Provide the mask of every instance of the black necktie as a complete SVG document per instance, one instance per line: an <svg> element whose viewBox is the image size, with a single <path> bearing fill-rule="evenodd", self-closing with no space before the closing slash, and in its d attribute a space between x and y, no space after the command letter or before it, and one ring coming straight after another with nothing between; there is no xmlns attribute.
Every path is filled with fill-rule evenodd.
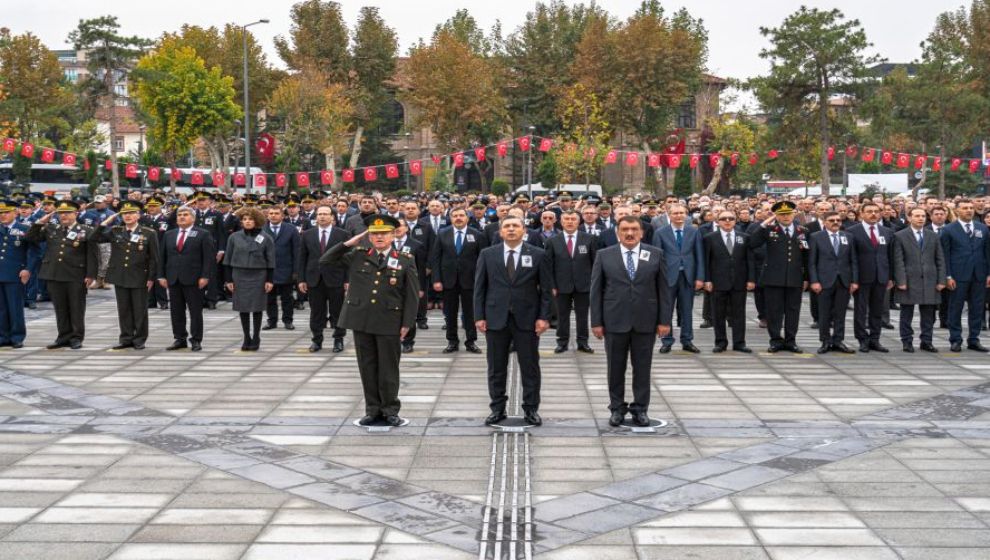
<svg viewBox="0 0 990 560"><path fill-rule="evenodd" d="M508 258L506 264L506 269L507 275L510 281L514 280L515 271L516 271L514 255L514 250L508 250Z"/></svg>
<svg viewBox="0 0 990 560"><path fill-rule="evenodd" d="M379 253L378 258L378 266L380 267L384 264L385 258L385 257L383 253Z"/></svg>

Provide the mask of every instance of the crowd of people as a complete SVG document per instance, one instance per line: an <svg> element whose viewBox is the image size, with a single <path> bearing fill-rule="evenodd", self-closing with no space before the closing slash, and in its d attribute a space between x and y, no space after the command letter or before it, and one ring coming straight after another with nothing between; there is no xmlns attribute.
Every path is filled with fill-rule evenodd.
<svg viewBox="0 0 990 560"><path fill-rule="evenodd" d="M879 339L883 328L891 329L890 309L900 309L899 333L903 352L915 352L914 307L919 308L919 350L938 353L933 341L935 324L948 329L951 351L988 351L979 338L986 325L990 269L990 197L939 199L834 196L798 198L763 194L751 197L618 195L607 198L561 192L541 196L422 193L400 197L378 193L234 194L198 192L187 195L130 192L123 200L100 194L90 202L27 194L0 202L0 346L23 347L26 334L24 309L50 299L55 311L57 336L48 349L83 347L87 289L115 289L120 333L116 350L146 348L149 309L169 309L174 341L167 349L201 351L204 340L203 313L226 299L240 316L244 351L259 350L262 330L294 328L295 312L309 307L310 352L320 352L329 329L334 353L342 352L350 329L365 390L366 424L380 421L399 426L399 354L413 352L417 330L428 329L427 310L442 308L447 352L481 353L479 332L485 335L491 408L487 423L497 424L506 418L506 382L510 351L518 355L525 421L539 426L539 336L554 328L557 352L595 353L588 336L604 339L608 368L610 423L649 425L650 372L654 351L669 353L677 340L683 350L695 354L693 308L700 299L703 328L714 328L714 353L732 351L751 354L746 338L748 294L753 292L758 324L768 332L770 352L803 352L796 342L804 291L809 293L811 326L819 331L819 353L857 351L846 344L846 311L853 310L853 334L860 352L888 352ZM625 399L625 374L631 361L633 399Z"/></svg>

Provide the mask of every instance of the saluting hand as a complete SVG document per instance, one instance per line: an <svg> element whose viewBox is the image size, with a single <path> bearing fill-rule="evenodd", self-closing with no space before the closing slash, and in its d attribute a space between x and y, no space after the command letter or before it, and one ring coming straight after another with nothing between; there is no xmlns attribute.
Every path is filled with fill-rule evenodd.
<svg viewBox="0 0 990 560"><path fill-rule="evenodd" d="M36 221L36 223L44 225L45 224L49 222L51 218L55 213L54 211L43 216Z"/></svg>
<svg viewBox="0 0 990 560"><path fill-rule="evenodd" d="M106 219L101 222L102 227L103 226L107 226L111 224L116 218L119 215L116 213L111 213Z"/></svg>
<svg viewBox="0 0 990 560"><path fill-rule="evenodd" d="M773 215L764 220L761 225L764 227L768 227L772 225L776 222L776 216Z"/></svg>
<svg viewBox="0 0 990 560"><path fill-rule="evenodd" d="M367 235L368 231L366 230L356 235L344 242L345 247L353 247L357 245L359 241Z"/></svg>

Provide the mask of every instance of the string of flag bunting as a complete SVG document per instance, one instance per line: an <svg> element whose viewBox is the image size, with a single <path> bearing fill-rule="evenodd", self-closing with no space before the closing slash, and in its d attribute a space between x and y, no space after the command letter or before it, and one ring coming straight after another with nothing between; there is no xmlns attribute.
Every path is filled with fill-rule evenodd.
<svg viewBox="0 0 990 560"><path fill-rule="evenodd" d="M722 160L734 167L744 162L752 167L761 163L761 153L754 152L743 154L739 152L683 153L683 142L659 152L648 152L611 148L604 155L605 165L623 164L633 167L644 161L649 168L678 168L686 161L689 168L694 169L706 158L709 166L714 169ZM905 153L889 149L850 145L845 148L845 157L866 162L878 161L884 165L892 165L900 169L923 169L932 159L932 172L939 172L945 164L951 172L965 168L970 173L977 173L984 163L978 158L956 156L943 158L926 154ZM506 157L511 146L528 153L532 148L545 153L560 145L553 138L528 135L499 141L489 145L473 147L470 151L478 161L486 159L493 148L500 159ZM342 183L351 183L360 174L366 182L375 181L379 178L379 170L384 169L386 179L398 179L404 167L413 176L420 176L423 171L423 160L407 160L393 163L342 169L340 175ZM62 165L80 167L77 154L48 147L38 147L31 143L5 137L0 150L10 154L17 153L28 158L38 157L42 163L55 163L56 158L60 156ZM334 185L336 173L332 170L264 173L251 173L255 187L268 187L268 176L273 177L275 187L284 188L289 185L289 177L293 176L297 187L308 187L312 185L311 175L318 174L318 183L323 186ZM134 163L123 163L125 178L135 179L143 170L151 182L166 181L171 178L182 181L182 170ZM223 171L215 170L210 172L192 171L190 179L191 185L205 185L207 176L213 185L226 184L227 174ZM440 155L431 154L431 161L438 166L446 159L451 160L455 168L464 167L467 150ZM784 152L778 149L769 149L762 157L763 161L774 161ZM235 186L246 186L246 172L236 172L232 178ZM831 145L827 150L827 159L832 162L837 154L837 148ZM90 161L84 158L81 166L83 170L90 170ZM587 148L587 157L594 157L598 154L594 148ZM575 150L575 145L564 143L562 150ZM112 161L108 158L103 165L108 170L112 169Z"/></svg>

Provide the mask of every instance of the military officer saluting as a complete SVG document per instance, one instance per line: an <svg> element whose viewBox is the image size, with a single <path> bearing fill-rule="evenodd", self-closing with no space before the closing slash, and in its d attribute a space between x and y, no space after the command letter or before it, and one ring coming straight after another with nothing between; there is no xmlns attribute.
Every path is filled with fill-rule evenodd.
<svg viewBox="0 0 990 560"><path fill-rule="evenodd" d="M77 349L82 347L85 331L85 316L87 288L97 275L99 263L99 250L93 227L77 223L79 203L69 200L62 200L53 213L44 216L34 222L25 237L32 242L48 242L40 270L40 279L47 281L48 288L55 310L57 330L57 337L54 343L47 346L48 350L66 347ZM50 221L54 213L59 217L55 224Z"/></svg>
<svg viewBox="0 0 990 560"><path fill-rule="evenodd" d="M341 327L353 331L358 364L364 391L366 414L360 421L360 425L370 425L383 418L388 425L399 426L403 422L399 416L400 402L398 397L399 379L400 343L415 323L418 307L419 282L414 256L394 250L393 231L398 224L396 219L389 215L371 214L364 219L367 230L332 247L320 259L321 266L343 263L348 269L349 285L339 322ZM370 248L356 247L366 235L370 241Z"/></svg>
<svg viewBox="0 0 990 560"><path fill-rule="evenodd" d="M0 200L0 346L11 346L15 348L22 348L26 333L26 327L24 311L25 286L31 278L31 272L38 258L35 246L24 239L29 227L16 220L16 204L12 201Z"/></svg>
<svg viewBox="0 0 990 560"><path fill-rule="evenodd" d="M148 293L157 277L160 257L157 232L153 229L139 225L141 202L126 200L120 204L119 216L123 224L112 226L119 214L112 214L100 223L93 235L100 241L110 243L111 251L106 280L114 285L120 330L119 342L113 349L118 350L132 347L138 350L144 349L148 334Z"/></svg>
<svg viewBox="0 0 990 560"><path fill-rule="evenodd" d="M799 322L802 292L808 289L808 260L809 246L807 229L794 223L795 204L787 200L776 202L771 208L773 214L756 229L751 236L752 248L766 246L765 266L760 282L764 289L770 339L769 352L774 353L784 350L796 353L802 353L795 340ZM781 327L785 331L781 337Z"/></svg>

